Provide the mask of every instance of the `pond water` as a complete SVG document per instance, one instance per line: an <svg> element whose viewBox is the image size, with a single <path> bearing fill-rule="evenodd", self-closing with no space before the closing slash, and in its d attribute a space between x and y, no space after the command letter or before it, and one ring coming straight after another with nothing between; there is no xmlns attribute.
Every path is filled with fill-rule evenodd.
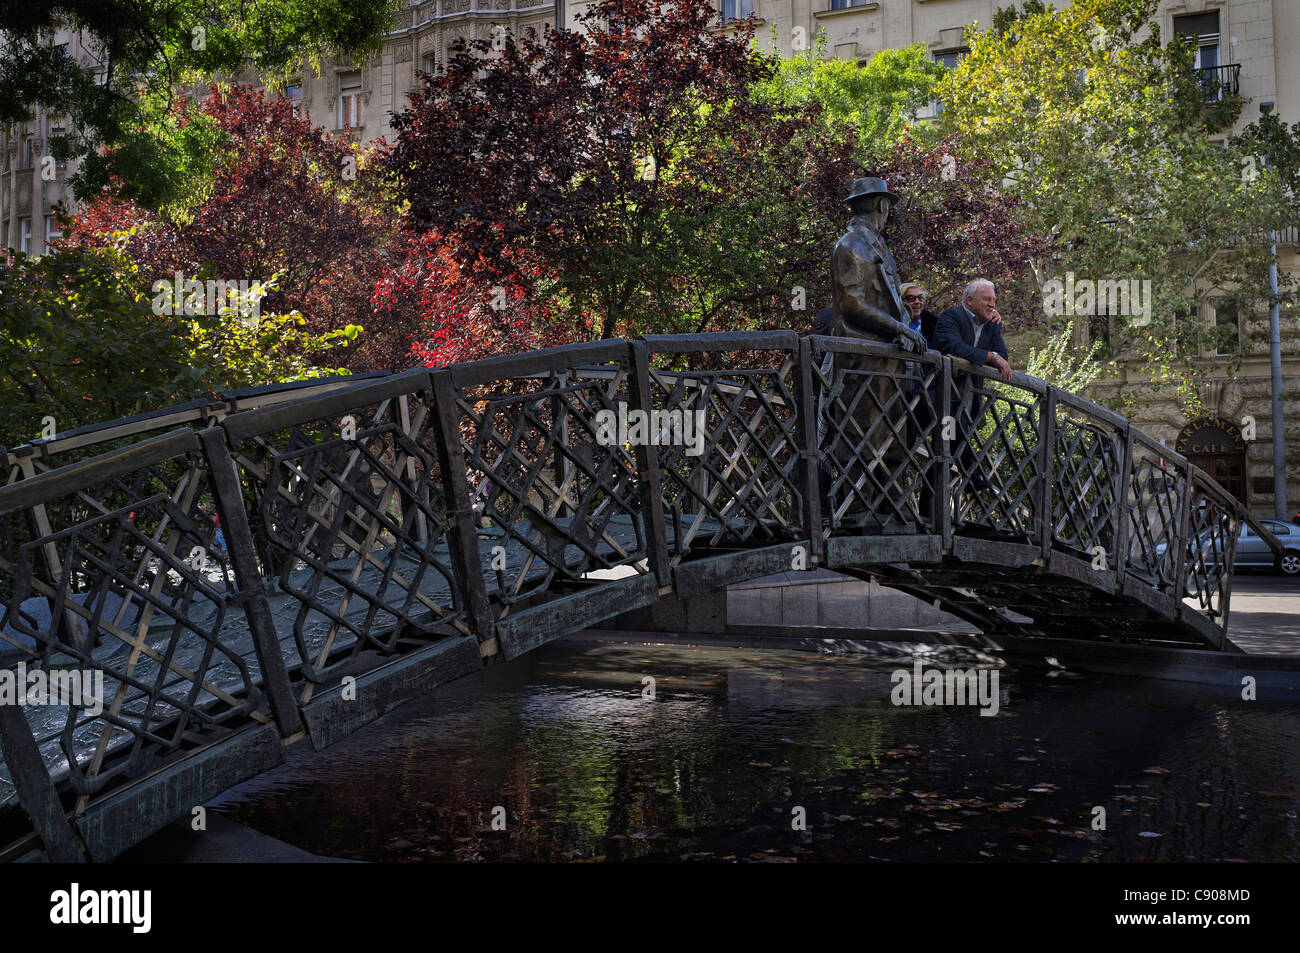
<svg viewBox="0 0 1300 953"><path fill-rule="evenodd" d="M321 753L296 744L285 765L225 794L211 808L304 849L326 856L393 862L524 860L866 861L1300 861L1300 705L1239 701L1200 685L1009 668L999 670L1000 702L993 718L970 706L897 706L891 702L892 673L913 661L753 648L570 642L548 646L406 706Z"/></svg>

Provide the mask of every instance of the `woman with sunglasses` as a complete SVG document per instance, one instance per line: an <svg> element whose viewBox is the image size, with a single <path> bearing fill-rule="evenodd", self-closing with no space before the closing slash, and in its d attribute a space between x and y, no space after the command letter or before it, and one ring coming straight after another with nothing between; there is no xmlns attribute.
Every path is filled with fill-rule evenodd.
<svg viewBox="0 0 1300 953"><path fill-rule="evenodd" d="M912 330L918 331L930 342L937 319L937 315L925 308L926 294L918 284L908 282L902 285L900 291L903 303L908 310L910 317L910 326Z"/></svg>

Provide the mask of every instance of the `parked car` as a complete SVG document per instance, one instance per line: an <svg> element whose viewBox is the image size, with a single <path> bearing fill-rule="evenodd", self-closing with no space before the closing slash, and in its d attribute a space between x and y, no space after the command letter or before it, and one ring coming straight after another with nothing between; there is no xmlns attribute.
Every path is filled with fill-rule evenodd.
<svg viewBox="0 0 1300 953"><path fill-rule="evenodd" d="M1276 559L1268 543L1251 529L1249 525L1243 524L1237 544L1234 568L1260 568L1280 570L1284 575L1293 576L1300 574L1300 525L1266 519L1259 522L1283 544L1284 550L1280 560Z"/></svg>
<svg viewBox="0 0 1300 953"><path fill-rule="evenodd" d="M1259 522L1274 535L1285 548L1280 560L1275 557L1270 545L1247 524L1243 523L1237 542L1234 563L1234 571L1241 569L1264 569L1278 571L1289 576L1300 575L1300 525L1265 519ZM1206 562L1211 565L1217 562L1210 550L1211 545L1209 533L1202 533L1198 539L1203 550L1206 554ZM1157 556L1163 556L1167 544L1159 543L1155 550Z"/></svg>

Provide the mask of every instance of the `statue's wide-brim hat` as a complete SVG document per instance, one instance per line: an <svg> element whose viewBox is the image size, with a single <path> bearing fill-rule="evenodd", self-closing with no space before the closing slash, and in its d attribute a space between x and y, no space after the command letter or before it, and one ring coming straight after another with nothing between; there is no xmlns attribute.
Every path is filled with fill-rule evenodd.
<svg viewBox="0 0 1300 953"><path fill-rule="evenodd" d="M882 195L888 198L892 204L897 204L900 196L888 190L887 184L883 179L875 177L863 177L857 179L852 183L851 192L844 200L845 205L850 204L856 200L874 195Z"/></svg>

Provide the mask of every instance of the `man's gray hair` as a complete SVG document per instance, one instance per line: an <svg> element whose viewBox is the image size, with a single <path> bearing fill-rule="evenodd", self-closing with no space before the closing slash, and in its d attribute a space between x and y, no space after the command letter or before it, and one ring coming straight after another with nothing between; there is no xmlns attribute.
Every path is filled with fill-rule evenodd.
<svg viewBox="0 0 1300 953"><path fill-rule="evenodd" d="M963 304L977 293L982 287L987 287L991 290L995 290L994 284L990 280L982 278L976 278L969 283L965 288L962 297Z"/></svg>

